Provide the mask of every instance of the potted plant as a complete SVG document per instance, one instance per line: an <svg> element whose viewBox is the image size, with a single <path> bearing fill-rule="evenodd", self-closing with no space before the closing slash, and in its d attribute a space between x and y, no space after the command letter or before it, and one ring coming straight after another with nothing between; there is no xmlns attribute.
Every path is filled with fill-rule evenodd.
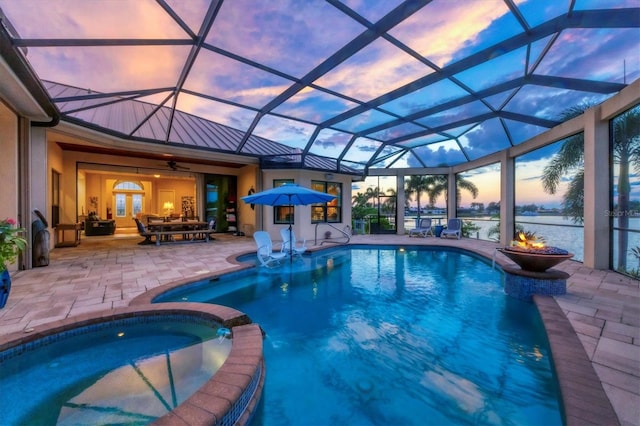
<svg viewBox="0 0 640 426"><path fill-rule="evenodd" d="M16 221L12 219L8 218L0 221L0 308L4 307L10 291L11 285L10 275L7 269L7 264L14 262L20 252L26 248L27 242L24 238L20 236L24 231L24 229L16 227Z"/></svg>
<svg viewBox="0 0 640 426"><path fill-rule="evenodd" d="M480 230L481 228L473 222L470 220L464 220L462 223L462 236L468 238L472 236L472 233L474 233Z"/></svg>

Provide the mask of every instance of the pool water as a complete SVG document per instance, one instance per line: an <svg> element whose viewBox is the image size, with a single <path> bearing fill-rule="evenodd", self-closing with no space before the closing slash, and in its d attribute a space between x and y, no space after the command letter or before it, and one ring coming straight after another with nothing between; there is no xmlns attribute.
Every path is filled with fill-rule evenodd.
<svg viewBox="0 0 640 426"><path fill-rule="evenodd" d="M353 425L494 424L499 425L562 424L557 383L550 364L550 353L544 328L534 305L508 297L503 292L502 273L486 261L459 251L439 248L362 247L333 250L269 269L259 268L251 273L235 274L210 283L193 285L189 290L170 293L169 299L209 302L230 306L246 313L266 331L264 351L267 372L262 404L252 424L265 425L307 425L348 424Z"/></svg>
<svg viewBox="0 0 640 426"><path fill-rule="evenodd" d="M49 343L40 344L15 356L8 356L0 362L0 387L2 391L2 425L44 425L147 424L170 411L190 396L210 378L226 359L231 347L231 340L220 337L211 325L168 318L164 320L135 322L121 320L95 326L85 332L75 332Z"/></svg>

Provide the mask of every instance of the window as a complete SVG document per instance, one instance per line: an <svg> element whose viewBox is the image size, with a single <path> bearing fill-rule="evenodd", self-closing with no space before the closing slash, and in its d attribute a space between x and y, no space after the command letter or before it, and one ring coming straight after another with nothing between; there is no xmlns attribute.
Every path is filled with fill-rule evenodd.
<svg viewBox="0 0 640 426"><path fill-rule="evenodd" d="M311 219L312 223L324 222L333 223L338 223L342 221L341 203L342 185L341 183L318 181L312 181L311 185L311 189L337 196L336 198L326 203L321 203L313 204L311 208Z"/></svg>
<svg viewBox="0 0 640 426"><path fill-rule="evenodd" d="M274 206L274 224L291 224L295 223L294 208L293 206ZM294 183L294 179L274 179L273 184L274 188L281 186L287 183Z"/></svg>
<svg viewBox="0 0 640 426"><path fill-rule="evenodd" d="M115 183L113 189L116 190L122 190L139 191L143 191L144 189L141 183L134 182L128 181L120 181Z"/></svg>
<svg viewBox="0 0 640 426"><path fill-rule="evenodd" d="M143 199L142 194L132 194L133 214L134 216L142 212L143 210Z"/></svg>
<svg viewBox="0 0 640 426"><path fill-rule="evenodd" d="M126 195L124 194L115 194L116 216L117 217L125 217L126 215Z"/></svg>
<svg viewBox="0 0 640 426"><path fill-rule="evenodd" d="M500 241L500 197L501 165L497 163L483 167L471 169L456 175L457 199L457 212L456 217L463 218L465 225L464 230L469 236L485 240Z"/></svg>
<svg viewBox="0 0 640 426"><path fill-rule="evenodd" d="M583 261L584 255L583 202L584 140L582 132L570 137L519 156L515 158L515 231L533 232L540 238L544 239L546 245L564 249L574 254L574 260Z"/></svg>

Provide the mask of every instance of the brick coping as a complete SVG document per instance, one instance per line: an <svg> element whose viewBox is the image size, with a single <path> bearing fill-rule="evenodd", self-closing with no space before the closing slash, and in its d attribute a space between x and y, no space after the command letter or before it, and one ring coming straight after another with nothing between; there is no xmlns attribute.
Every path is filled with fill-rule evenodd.
<svg viewBox="0 0 640 426"><path fill-rule="evenodd" d="M620 425L619 420L589 359L586 352L572 326L555 299L550 296L534 295L533 300L542 318L551 350L551 359L559 384L563 411L564 423L568 425Z"/></svg>

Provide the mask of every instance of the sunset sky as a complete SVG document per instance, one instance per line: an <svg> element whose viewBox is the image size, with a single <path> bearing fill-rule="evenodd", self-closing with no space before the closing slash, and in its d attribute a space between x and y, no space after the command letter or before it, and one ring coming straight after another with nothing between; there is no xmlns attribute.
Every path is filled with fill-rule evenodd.
<svg viewBox="0 0 640 426"><path fill-rule="evenodd" d="M434 0L411 10L418 3L395 0L269 0L225 0L218 11L209 0L92 0L0 0L0 8L10 23L15 42L22 47L31 66L57 95L62 113L95 126L113 129L129 138L156 136L160 142L195 143L170 123L169 108L264 138L294 149L336 161L354 169L450 166L473 160L524 141L552 127L566 107L586 102L602 102L617 92L617 88L640 77L640 29L633 19L624 25L606 20L607 14L585 27L570 18L585 13L636 8L616 17L621 20L638 13L638 0L515 0L516 15L503 0ZM109 107L134 100L163 106L152 118L129 115L121 122L113 119ZM377 28L385 28L380 34L369 36ZM483 201L495 197L484 192Z"/></svg>

